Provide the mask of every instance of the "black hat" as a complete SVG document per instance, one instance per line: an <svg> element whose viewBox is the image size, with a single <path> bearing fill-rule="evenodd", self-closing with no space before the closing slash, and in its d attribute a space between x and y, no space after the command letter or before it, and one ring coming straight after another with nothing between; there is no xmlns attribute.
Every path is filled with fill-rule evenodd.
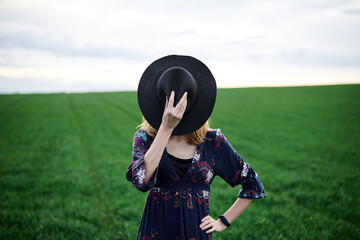
<svg viewBox="0 0 360 240"><path fill-rule="evenodd" d="M215 104L217 89L215 80L212 74L205 64L195 58L190 56L170 55L159 59L150 64L144 72L140 80L137 93L139 107L144 117L150 125L156 129L159 129L161 123L166 100L166 95L169 99L171 91L175 91L174 107L177 104L185 92L188 92L187 99L187 107L183 116L180 122L173 131L173 135L184 135L193 132L202 127L204 123L208 120L213 110Z"/></svg>

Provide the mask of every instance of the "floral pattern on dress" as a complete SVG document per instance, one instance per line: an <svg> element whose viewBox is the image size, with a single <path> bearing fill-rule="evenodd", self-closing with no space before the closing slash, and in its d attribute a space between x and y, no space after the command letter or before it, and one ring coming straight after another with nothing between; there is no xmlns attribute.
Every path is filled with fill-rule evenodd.
<svg viewBox="0 0 360 240"><path fill-rule="evenodd" d="M141 129L134 134L132 161L125 176L139 190L144 192L148 191L147 198L138 234L137 239L179 239L183 240L194 239L198 240L203 239L212 239L212 233L208 234L199 228L202 218L210 213L209 205L210 197L210 186L216 176L219 176L226 181L232 187L242 184L242 188L237 197L257 199L265 197L264 187L256 173L250 165L244 161L240 155L234 150L228 141L219 129L210 131L206 135L203 143L197 145L193 160L188 170L183 178L179 179L168 155L165 148L158 166L151 180L147 183L144 181L145 177L145 163L144 158L145 154L150 147L154 139L143 130Z"/></svg>

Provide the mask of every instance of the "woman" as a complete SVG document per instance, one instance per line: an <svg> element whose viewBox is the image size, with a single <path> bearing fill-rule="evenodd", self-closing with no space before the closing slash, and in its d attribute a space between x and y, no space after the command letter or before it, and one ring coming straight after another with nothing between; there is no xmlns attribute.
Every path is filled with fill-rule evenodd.
<svg viewBox="0 0 360 240"><path fill-rule="evenodd" d="M263 186L256 173L249 164L245 163L238 153L234 150L220 130L209 129L207 121L212 112L216 96L216 86L215 81L209 69L201 62L193 57L172 55L160 59L151 64L145 71L139 83L138 94L139 105L145 119L140 130L135 133L133 147L133 159L126 175L127 179L133 183L136 188L142 191L149 191L137 239L212 239L212 232L225 230L243 212L253 199L264 198L265 194ZM217 174L233 187L241 183L243 188L239 193L238 198L228 211L215 220L209 214L209 199L210 185Z"/></svg>

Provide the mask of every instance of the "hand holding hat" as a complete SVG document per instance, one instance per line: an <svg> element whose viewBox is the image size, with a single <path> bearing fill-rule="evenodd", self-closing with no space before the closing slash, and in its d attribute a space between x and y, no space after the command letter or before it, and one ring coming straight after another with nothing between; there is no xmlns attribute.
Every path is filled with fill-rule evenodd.
<svg viewBox="0 0 360 240"><path fill-rule="evenodd" d="M178 124L181 120L185 111L187 104L187 92L185 92L180 100L174 108L174 101L175 93L176 92L172 91L169 99L170 100L166 99L165 109L163 114L161 126L168 130L173 131Z"/></svg>

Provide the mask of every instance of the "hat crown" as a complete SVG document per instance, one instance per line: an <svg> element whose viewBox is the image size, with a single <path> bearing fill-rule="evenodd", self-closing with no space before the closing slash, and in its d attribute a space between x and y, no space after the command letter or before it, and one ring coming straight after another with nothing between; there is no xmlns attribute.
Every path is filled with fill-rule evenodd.
<svg viewBox="0 0 360 240"><path fill-rule="evenodd" d="M171 67L165 71L160 77L157 84L157 93L158 99L162 107L165 107L166 97L169 99L172 91L175 91L174 106L176 106L181 99L184 93L187 92L187 104L186 108L185 113L190 110L195 103L197 99L197 90L198 92L197 84L194 78L190 72L185 69L181 67Z"/></svg>
<svg viewBox="0 0 360 240"><path fill-rule="evenodd" d="M166 97L170 97L171 91L175 91L175 96L174 103L177 104L185 92L188 92L187 99L187 108L181 120L172 132L172 135L184 135L195 131L202 127L209 118L213 110L215 103L217 91L215 78L205 64L199 60L191 56L173 55L169 55L156 60L148 66L142 75L139 83L137 95L139 107L143 116L152 127L158 130L162 122Z"/></svg>

